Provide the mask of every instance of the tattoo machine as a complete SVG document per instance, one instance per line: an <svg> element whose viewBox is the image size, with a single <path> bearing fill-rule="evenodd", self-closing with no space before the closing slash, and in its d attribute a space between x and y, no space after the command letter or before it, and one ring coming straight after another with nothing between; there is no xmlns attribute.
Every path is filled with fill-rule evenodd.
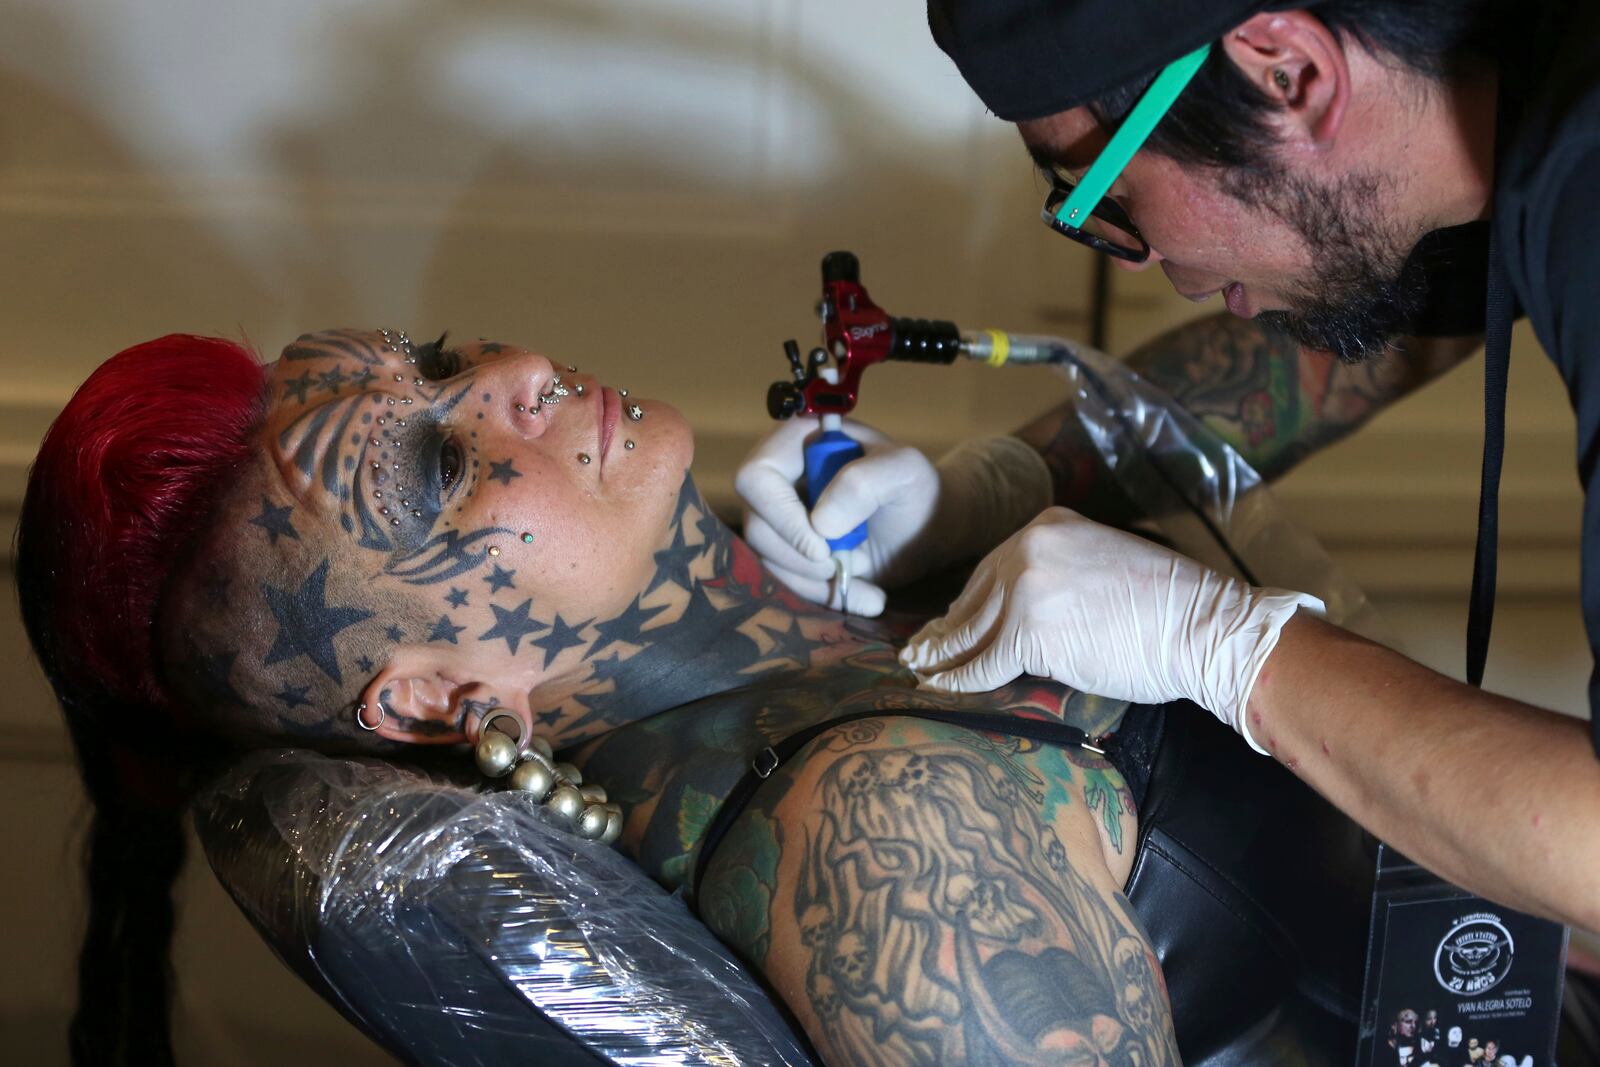
<svg viewBox="0 0 1600 1067"><path fill-rule="evenodd" d="M842 430L842 418L855 409L865 368L887 360L950 365L961 355L996 367L1011 363L1049 363L1062 359L1062 341L1052 338L1008 334L997 330L965 331L948 321L891 316L873 302L860 281L859 259L849 251L834 251L822 257L822 296L818 306L824 341L803 360L796 340L783 343L793 380L775 382L769 388L766 407L773 418L781 420L805 413L820 416L822 431L804 447L804 465L809 503L814 506L826 486L844 465L863 454L862 446ZM841 609L845 608L850 576L848 553L867 540L866 523L828 543L834 559Z"/></svg>

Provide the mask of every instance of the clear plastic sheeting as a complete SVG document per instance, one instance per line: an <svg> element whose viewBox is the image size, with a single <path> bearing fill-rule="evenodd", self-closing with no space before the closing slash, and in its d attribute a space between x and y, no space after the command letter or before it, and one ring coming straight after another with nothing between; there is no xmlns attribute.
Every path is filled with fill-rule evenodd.
<svg viewBox="0 0 1600 1067"><path fill-rule="evenodd" d="M342 1013L405 1063L444 1067L516 1063L658 1065L796 1065L813 1063L767 994L688 910L615 850L570 833L525 792L485 792L377 760L337 759L299 749L249 754L194 801L196 829L215 874L276 952Z"/></svg>
<svg viewBox="0 0 1600 1067"><path fill-rule="evenodd" d="M1329 620L1373 638L1380 635L1377 617L1365 595L1345 577L1316 539L1288 517L1256 471L1232 447L1169 396L1122 363L1094 349L1059 338L1011 335L1012 358L1020 362L1047 362L1053 365L1072 389L1073 413L1118 485L1143 517L1135 527L1214 569L1263 585L1310 593L1324 600Z"/></svg>

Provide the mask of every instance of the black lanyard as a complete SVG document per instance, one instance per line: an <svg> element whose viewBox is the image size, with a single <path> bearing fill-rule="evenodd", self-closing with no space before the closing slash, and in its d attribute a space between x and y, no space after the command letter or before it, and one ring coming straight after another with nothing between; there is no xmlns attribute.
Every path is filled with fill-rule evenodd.
<svg viewBox="0 0 1600 1067"><path fill-rule="evenodd" d="M1484 374L1485 378L1484 442L1477 537L1467 632L1466 675L1469 685L1481 686L1490 640L1496 595L1499 485L1504 448L1504 424L1513 313L1508 273L1501 249L1497 230L1492 229L1489 248L1486 304Z"/></svg>

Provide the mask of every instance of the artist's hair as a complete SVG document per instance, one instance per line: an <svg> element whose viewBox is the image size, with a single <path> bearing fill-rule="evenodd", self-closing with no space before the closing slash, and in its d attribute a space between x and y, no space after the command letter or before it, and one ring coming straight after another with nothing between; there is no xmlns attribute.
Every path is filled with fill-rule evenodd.
<svg viewBox="0 0 1600 1067"><path fill-rule="evenodd" d="M1344 41L1356 43L1393 65L1435 81L1465 76L1495 62L1498 36L1503 33L1507 0L1285 0L1274 8L1308 10ZM1271 173L1275 170L1273 133L1269 121L1278 101L1253 83L1217 46L1146 141L1146 148L1185 164ZM1155 73L1103 96L1089 106L1101 123L1113 127L1123 119L1155 77Z"/></svg>
<svg viewBox="0 0 1600 1067"><path fill-rule="evenodd" d="M154 629L164 586L182 555L182 546L207 522L220 489L252 450L253 432L264 415L265 371L246 348L226 340L174 334L127 349L100 366L76 393L45 436L30 474L16 540L16 581L26 631L63 710L92 812L85 857L89 904L78 974L78 1004L68 1032L73 1064L170 1064L170 945L173 926L172 884L185 858L181 806L206 746L184 723L181 710L161 680Z"/></svg>

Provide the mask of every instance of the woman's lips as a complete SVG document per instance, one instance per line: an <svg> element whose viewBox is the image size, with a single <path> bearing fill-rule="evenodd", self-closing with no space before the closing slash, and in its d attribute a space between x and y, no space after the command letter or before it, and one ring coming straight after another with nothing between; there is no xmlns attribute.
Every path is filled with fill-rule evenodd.
<svg viewBox="0 0 1600 1067"><path fill-rule="evenodd" d="M600 436L599 450L602 462L607 453L620 417L621 410L620 397L613 388L601 386L601 402L599 406Z"/></svg>

